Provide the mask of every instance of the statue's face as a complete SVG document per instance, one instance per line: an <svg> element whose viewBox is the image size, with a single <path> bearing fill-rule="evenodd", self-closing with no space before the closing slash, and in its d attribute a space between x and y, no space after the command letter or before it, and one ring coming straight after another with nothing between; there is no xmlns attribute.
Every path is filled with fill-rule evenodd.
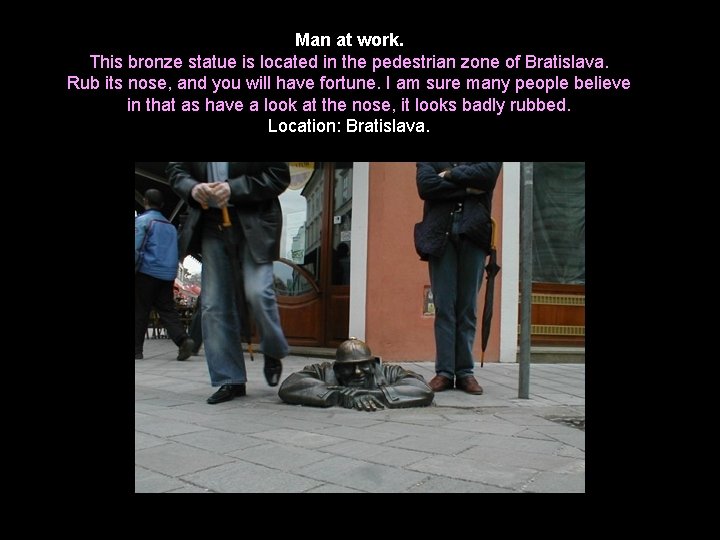
<svg viewBox="0 0 720 540"><path fill-rule="evenodd" d="M335 364L334 368L336 376L341 385L350 387L363 388L370 388L374 383L373 375L375 360L369 360L364 362Z"/></svg>

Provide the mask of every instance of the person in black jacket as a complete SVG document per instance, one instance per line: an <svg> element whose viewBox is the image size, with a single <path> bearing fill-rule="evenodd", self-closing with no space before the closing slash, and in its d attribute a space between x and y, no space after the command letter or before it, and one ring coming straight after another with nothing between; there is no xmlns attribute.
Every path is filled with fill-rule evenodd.
<svg viewBox="0 0 720 540"><path fill-rule="evenodd" d="M440 392L455 387L471 394L482 394L483 390L474 376L474 360L472 354L477 322L477 299L484 272L484 264L491 242L491 205L493 192L503 162L418 162L416 179L419 196L424 202L423 221L415 226L415 247L421 259L429 262L430 281L435 304L436 375L428 384L433 391Z"/></svg>
<svg viewBox="0 0 720 540"><path fill-rule="evenodd" d="M220 389L206 400L210 404L220 403L246 394L247 375L241 343L240 325L231 256L238 257L241 262L245 296L251 307L262 338L261 346L265 359L264 373L269 386L277 386L282 370L281 359L288 354L289 348L282 330L273 284L273 261L279 259L282 212L278 197L290 184L289 168L287 162L169 162L166 171L172 189L189 204L189 212L179 239L180 260L190 253L202 253L202 332L211 385ZM230 255L223 234L229 232L239 239L236 253ZM226 232L222 225L222 210L226 206L234 229Z"/></svg>

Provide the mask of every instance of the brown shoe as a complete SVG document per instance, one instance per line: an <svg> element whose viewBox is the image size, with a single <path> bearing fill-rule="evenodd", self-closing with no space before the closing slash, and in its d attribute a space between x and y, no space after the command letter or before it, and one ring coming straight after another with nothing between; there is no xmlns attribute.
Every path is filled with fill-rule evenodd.
<svg viewBox="0 0 720 540"><path fill-rule="evenodd" d="M483 394L483 389L473 375L465 377L456 379L456 388L460 389L467 393L475 395L479 395Z"/></svg>
<svg viewBox="0 0 720 540"><path fill-rule="evenodd" d="M435 392L441 392L453 388L453 380L440 375L436 375L427 385Z"/></svg>

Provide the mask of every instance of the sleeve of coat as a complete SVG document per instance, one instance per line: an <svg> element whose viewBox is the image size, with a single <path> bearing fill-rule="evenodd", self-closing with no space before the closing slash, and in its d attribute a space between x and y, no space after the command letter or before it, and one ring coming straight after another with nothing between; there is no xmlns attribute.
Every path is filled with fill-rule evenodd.
<svg viewBox="0 0 720 540"><path fill-rule="evenodd" d="M447 200L460 199L465 196L465 189L457 184L443 178L439 176L439 171L435 168L431 162L416 162L416 180L419 197L423 200Z"/></svg>
<svg viewBox="0 0 720 540"><path fill-rule="evenodd" d="M200 208L200 204L192 197L191 193L193 188L199 181L192 174L191 162L169 162L165 171L169 181L169 184L175 193L185 201L188 205L196 208Z"/></svg>
<svg viewBox="0 0 720 540"><path fill-rule="evenodd" d="M389 408L401 408L426 406L433 402L434 397L434 393L430 387L426 384L420 375L396 365L386 365L383 366L388 384L382 387L383 392L386 398Z"/></svg>
<svg viewBox="0 0 720 540"><path fill-rule="evenodd" d="M233 204L240 204L250 202L257 202L276 198L286 190L291 181L288 162L266 162L260 170L251 174L244 174L238 177L227 179L231 189L231 194L230 199Z"/></svg>
<svg viewBox="0 0 720 540"><path fill-rule="evenodd" d="M286 403L297 405L304 405L320 407L329 407L337 404L337 394L335 390L331 388L324 378L324 369L333 369L320 364L316 364L304 367L302 371L291 374L282 384L278 393L279 397Z"/></svg>
<svg viewBox="0 0 720 540"><path fill-rule="evenodd" d="M502 162L475 162L457 166L452 169L449 176L451 182L464 188L468 187L482 190L490 193L495 187L499 173L502 167Z"/></svg>

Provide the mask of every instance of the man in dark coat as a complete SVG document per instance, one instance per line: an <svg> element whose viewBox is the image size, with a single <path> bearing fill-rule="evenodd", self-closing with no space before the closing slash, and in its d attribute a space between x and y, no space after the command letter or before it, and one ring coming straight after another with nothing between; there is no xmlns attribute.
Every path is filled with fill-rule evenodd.
<svg viewBox="0 0 720 540"><path fill-rule="evenodd" d="M481 395L484 391L474 376L474 362L472 353L477 323L477 298L483 277L486 257L490 247L492 227L491 222L491 204L493 191L503 162L418 162L416 179L419 196L424 202L423 221L415 226L415 247L422 260L428 261L431 285L435 306L436 375L428 384L436 393L455 387L471 394Z"/></svg>
<svg viewBox="0 0 720 540"><path fill-rule="evenodd" d="M279 397L286 403L322 407L338 406L368 411L387 408L400 408L426 406L432 403L434 395L421 376L396 365L386 365L377 357L373 356L368 346L361 340L351 338L340 345L336 352L336 359L334 363L328 362L306 366L299 372L291 374L280 386Z"/></svg>
<svg viewBox="0 0 720 540"><path fill-rule="evenodd" d="M250 305L262 338L261 346L265 357L265 375L270 386L278 385L282 367L281 359L288 354L289 348L281 327L273 284L273 262L279 258L282 212L278 198L290 184L289 168L287 162L169 162L166 172L172 189L188 203L189 211L179 241L181 259L189 253L202 253L202 332L212 387L221 388L206 401L212 405L245 395L247 376L241 344L240 323L236 296L233 292L235 280L231 257L237 257L241 263L245 295ZM238 239L236 253L230 254L223 235L222 210L226 206L233 226L233 237Z"/></svg>

